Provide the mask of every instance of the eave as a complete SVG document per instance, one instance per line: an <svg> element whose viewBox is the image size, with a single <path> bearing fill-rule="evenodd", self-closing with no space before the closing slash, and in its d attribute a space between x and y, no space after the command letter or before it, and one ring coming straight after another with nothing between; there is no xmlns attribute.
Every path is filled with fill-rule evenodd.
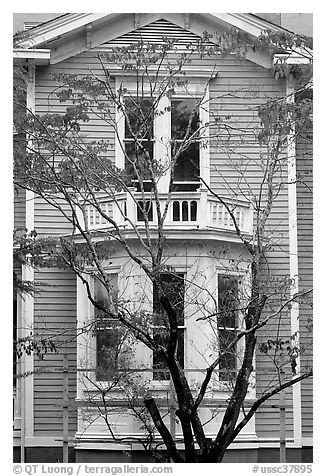
<svg viewBox="0 0 326 476"><path fill-rule="evenodd" d="M45 65L50 64L51 49L34 49L18 48L13 49L13 57L14 63L23 63L27 61L36 65Z"/></svg>
<svg viewBox="0 0 326 476"><path fill-rule="evenodd" d="M177 25L198 35L202 35L203 31L210 33L215 33L218 26L225 30L231 26L241 30L254 39L259 37L262 31L272 27L269 23L250 14L223 13L217 14L193 14L160 13L132 14L77 13L67 14L52 20L35 28L30 37L21 42L19 47L36 49L46 45L51 48L51 63L57 63L82 52L95 48L101 44L129 32L142 27L158 19L163 18ZM265 68L271 69L273 61L269 53L256 50L248 47L247 59ZM281 27L275 26L275 30L283 31Z"/></svg>
<svg viewBox="0 0 326 476"><path fill-rule="evenodd" d="M110 14L98 13L75 13L73 14L67 14L54 19L40 25L34 28L30 36L20 43L20 46L24 48L31 48L36 47L53 40L61 36L72 32L93 22L102 19Z"/></svg>
<svg viewBox="0 0 326 476"><path fill-rule="evenodd" d="M273 63L276 64L282 64L295 65L299 64L303 65L307 64L312 64L312 60L313 54L311 50L307 49L303 52L299 49L295 51L288 53L282 53L274 54Z"/></svg>

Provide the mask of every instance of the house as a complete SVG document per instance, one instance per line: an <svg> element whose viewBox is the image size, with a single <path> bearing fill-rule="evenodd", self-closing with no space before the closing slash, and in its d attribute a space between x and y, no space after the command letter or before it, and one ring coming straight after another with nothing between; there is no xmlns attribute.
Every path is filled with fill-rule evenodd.
<svg viewBox="0 0 326 476"><path fill-rule="evenodd" d="M87 230L98 247L104 245L107 253L102 262L106 282L124 305L124 311L139 316L161 312L158 295L135 257L147 260L144 245L158 233L158 209L153 203L151 180L143 174L141 161L136 165L126 157L133 155L135 127L147 126L137 144L147 158L158 157L157 176L158 203L162 212L167 203L164 231L165 241L162 282L173 283L170 291L179 320L178 358L195 390L217 347L226 351L200 410L200 418L207 422L207 435L212 438L221 423L237 366L243 352L240 341L236 353L227 351L228 340L240 329L234 299L245 308L250 295L250 254L245 244L254 242L256 221L254 196L258 193L262 178L262 150L254 135L258 125L257 108L269 98L294 97L292 78L275 79L272 66L285 52L272 53L252 46L262 32L271 28L280 33L287 31L253 14L78 14L61 15L31 29L14 51L15 62L28 68L27 107L31 112L40 115L65 112L66 104L57 98L58 74L99 75L103 73L98 57L142 41L162 45L162 37L177 38L175 55L186 54L205 31L209 34L205 44L214 44L215 33L226 34L232 26L250 41L241 58L236 55L196 57L192 62L184 62L188 83L182 83L183 75L176 75L173 94L161 94L154 109L148 81L139 103L135 68L123 69L110 60L106 71L114 90L129 91L123 105L111 109L113 122L102 115L92 116L82 126L83 139L110 143L102 149L118 170L126 170L130 186L103 191L100 174L95 202L81 193L79 200L74 196L75 218L81 228L75 227L69 219L69 201L61 201L61 212L53 204L53 197L21 188L15 197L15 226L35 230L39 237L70 237L76 245L83 243ZM17 298L17 337L26 338L32 330L35 335L57 339L58 352L47 352L43 359L24 353L17 364L17 374L25 376L15 381L14 418L14 453L16 459L29 462L59 461L69 451L70 459L79 462L147 462L141 441L144 429L128 410L126 399L114 387L106 404L100 398L105 393L108 368L105 355L119 342L119 328L106 319L94 328L98 315L87 295L87 288L98 304L106 300L105 288L97 276L93 263L79 275L66 267L22 267L22 279L47 284L38 294ZM311 150L309 144L294 140L291 129L277 177L277 189L267 228L269 248L264 256L269 278L274 282L290 282L290 294L304 293L311 287ZM263 403L224 454L226 462L278 462L282 429L285 421L285 438L288 461L310 461L312 448L312 396L311 377L283 390L281 404L278 395ZM251 380L244 403L244 412L275 381L276 339L288 340L296 375L311 364L309 325L312 311L305 301L291 303L277 325L277 339L273 320L258 335L261 345L257 350ZM161 405L160 410L168 412L173 392L169 375L158 354L138 343L126 358L144 388L149 386ZM225 294L237 297L227 301L229 321L214 328L205 317L215 304L219 311ZM177 419L166 417L165 421L178 444L182 445L182 433ZM168 164L172 146L181 149L172 170ZM152 339L162 339L163 326L155 324ZM299 62L298 55L286 54L286 62ZM272 356L263 350L267 340L275 352ZM192 138L184 150L181 132ZM117 224L119 241L114 238L114 228ZM292 357L299 347L306 351ZM149 65L148 76L156 71ZM90 165L84 174L93 173ZM107 306L115 306L114 298Z"/></svg>

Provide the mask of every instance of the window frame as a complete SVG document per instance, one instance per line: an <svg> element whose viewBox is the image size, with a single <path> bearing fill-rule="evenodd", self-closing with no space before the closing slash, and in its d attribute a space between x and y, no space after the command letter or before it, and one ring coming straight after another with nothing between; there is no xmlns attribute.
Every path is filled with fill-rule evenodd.
<svg viewBox="0 0 326 476"><path fill-rule="evenodd" d="M85 297L88 303L88 323L91 327L91 331L87 333L87 346L86 351L83 356L86 364L86 371L82 372L89 378L89 381L93 381L96 385L104 385L110 382L110 380L102 380L97 378L97 339L96 316L97 309L93 305L86 295ZM117 297L119 300L121 286L123 286L122 280L120 272L122 267L116 266L111 268L105 268L104 271L106 275L117 275ZM95 276L96 270L94 269L88 270L92 273L88 278L91 294L95 299ZM94 386L90 384L90 389Z"/></svg>
<svg viewBox="0 0 326 476"><path fill-rule="evenodd" d="M218 284L219 276L224 275L230 277L234 277L238 278L238 298L241 305L238 312L237 321L234 328L232 327L219 326L217 321L216 324L216 328L218 344L218 352L220 349L220 336L219 334L220 330L240 331L244 329L244 315L242 309L244 309L246 304L246 291L250 289L249 282L249 277L245 270L240 269L238 270L233 270L226 267L215 267L216 279L216 301L218 306L219 292L219 288ZM244 343L242 338L235 345L234 349L235 359L235 365L234 372L235 376L239 368L239 361L243 355L244 349ZM232 379L220 379L221 368L219 364L216 370L218 381L221 385L228 385L232 384ZM225 368L225 372L229 371Z"/></svg>
<svg viewBox="0 0 326 476"><path fill-rule="evenodd" d="M141 138L137 137L137 139L140 143L144 144L144 148L148 150L146 146L147 144L151 144L150 151L148 151L153 160L153 158L155 155L155 145L156 141L154 133L155 115L155 111L152 104L148 109L148 113L154 116L150 119L151 123L150 122L151 129L148 133L149 137ZM122 142L123 140L124 154L124 167L126 171L129 165L131 169L131 176L135 173L134 167L131 162L126 164L127 146L130 145L136 148L136 144L132 136L132 134L128 135L127 130L127 122L126 114L127 113L123 114L124 120L124 132ZM124 99L124 108L126 112L128 108L127 104L129 100L132 101L133 96L132 94ZM141 99L141 102L145 102L149 103L155 100L151 98L146 96ZM133 186L137 186L138 180L135 176L132 180ZM146 187L146 183L151 183L151 180L145 178L143 181ZM134 121L130 121L130 115L129 118L129 122L132 127ZM137 101L137 98L134 99ZM147 112L144 113L147 114ZM130 132L130 126L129 129Z"/></svg>
<svg viewBox="0 0 326 476"><path fill-rule="evenodd" d="M174 274L178 275L182 275L183 279L184 290L183 297L183 325L178 325L178 329L182 329L183 345L183 360L182 367L186 369L186 323L185 302L186 292L187 270L183 269L175 269ZM152 385L155 387L161 387L171 383L171 379L154 378L154 372L168 373L170 371L166 370L154 369L154 352L152 352ZM154 315L154 290L152 296L152 301L153 317ZM164 326L153 326L153 331ZM168 272L164 272L160 274L169 274ZM152 288L153 291L153 285Z"/></svg>
<svg viewBox="0 0 326 476"><path fill-rule="evenodd" d="M172 97L170 101L171 113L171 132L170 136L171 150L171 158L172 156L172 151L175 143L181 144L183 140L182 138L180 139L173 138L173 102L184 102L188 101L196 104L197 97L187 96L179 96L177 95ZM200 177L198 180L178 179L180 180L174 178L173 183L174 186L180 187L180 190L181 191L185 191L181 189L183 185L195 188L193 191L200 187ZM200 164L201 160L200 145L202 141L202 137L199 133L196 138L188 147L185 151L181 152L181 154L178 158L175 164L175 172L179 160L181 156L185 153L195 144L198 148L198 172L200 175ZM201 123L201 117L200 111L201 109L200 104L196 112L197 118L197 124ZM195 109L193 107L192 111Z"/></svg>
<svg viewBox="0 0 326 476"><path fill-rule="evenodd" d="M204 82L199 83L190 83L187 88L186 92L180 89L176 91L172 98L161 97L158 103L158 109L167 111L164 114L156 116L154 110L153 139L153 158L157 157L164 161L171 162L171 100L202 99L198 109L199 115L199 121L202 126L202 131L198 139L199 147L199 174L209 187L210 185L209 118L209 84ZM124 149L125 129L125 118L124 113L116 104L115 156L115 165L120 169L125 169L125 153ZM158 184L159 191L163 192L167 192L170 179L169 167L163 162L163 168L167 169L165 173L159 177ZM136 85L131 81L128 85L128 91L130 96L136 95ZM116 80L118 85L124 82L117 75ZM144 99L150 96L148 91L144 91ZM198 189L201 185L201 181L198 181Z"/></svg>

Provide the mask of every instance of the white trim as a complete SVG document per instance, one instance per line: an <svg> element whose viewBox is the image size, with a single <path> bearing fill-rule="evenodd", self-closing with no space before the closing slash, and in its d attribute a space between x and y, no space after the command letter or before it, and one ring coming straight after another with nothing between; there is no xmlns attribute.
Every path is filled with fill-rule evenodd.
<svg viewBox="0 0 326 476"><path fill-rule="evenodd" d="M227 275L236 277L241 278L242 282L241 285L238 285L238 292L240 296L240 300L243 301L243 307L245 307L247 297L249 301L250 287L250 275L246 267L246 263L247 262L243 261L243 269L237 269L235 270L227 266L217 265L215 267L215 274L216 280L215 285L216 301L218 301L218 275ZM251 400L256 398L256 376L255 355L253 361L253 370L250 378L251 380L251 384L248 389L247 393L246 398ZM244 339L240 339L237 343L236 348L236 355L241 358L243 357L244 349ZM240 329L244 329L244 320L243 313L239 310L239 320L237 328ZM236 363L236 370L239 371L239 363L237 358ZM221 385L226 384L227 386L227 382L221 381L220 382Z"/></svg>
<svg viewBox="0 0 326 476"><path fill-rule="evenodd" d="M34 368L34 360L33 353L29 356L24 352L22 359L22 372L29 372L28 377L22 378L21 426L22 452L26 442L26 437L33 436L34 426L34 378L33 374ZM28 336L33 329L34 321L34 297L31 295L25 295L22 304L22 336ZM27 108L35 113L35 67L29 64L28 73L27 96ZM34 193L26 190L26 227L29 232L34 230ZM34 269L28 266L23 266L22 271L22 280L34 281Z"/></svg>
<svg viewBox="0 0 326 476"><path fill-rule="evenodd" d="M253 18L248 19L244 17L244 14L232 13L215 13L211 15L217 19L221 20L254 36L257 37L261 34L263 29L266 28L266 24L265 24L257 19Z"/></svg>
<svg viewBox="0 0 326 476"><path fill-rule="evenodd" d="M199 153L200 177L205 180L206 184L210 187L210 146L209 135L210 137L209 126L210 121L209 114L209 106L210 102L209 89L209 81L206 86L202 103L199 108L199 112L201 127L203 127L203 131L200 135L200 149ZM208 125L206 128L206 124Z"/></svg>
<svg viewBox="0 0 326 476"><path fill-rule="evenodd" d="M87 329L83 332L78 332L77 341L77 365L79 369L77 372L77 384L76 401L80 400L85 402L85 394L95 388L85 377L86 376L96 383L95 373L96 365L96 337L94 330L90 330L88 327L94 320L94 308L91 302L88 298L86 288L81 279L77 277L77 330ZM118 289L123 289L121 282L121 267L118 265L109 267L104 270L107 275L116 274L118 278ZM94 296L94 276L85 276L88 282L92 296ZM89 271L95 271L95 268L89 268ZM99 380L99 383L104 384L105 382ZM81 370L84 368L89 369L85 371Z"/></svg>
<svg viewBox="0 0 326 476"><path fill-rule="evenodd" d="M136 443L133 441L126 441L125 444L115 443L111 438L107 438L106 441L103 441L103 434L94 432L85 434L77 432L75 435L75 449L78 450L119 450L123 451L124 450L134 451L143 450L143 445ZM240 449L244 450L249 449L257 449L260 447L258 438L255 433L239 434L236 440L230 445L228 449ZM130 438L133 440L138 437L139 438L143 438L143 433L130 433L120 435L127 440ZM177 440L176 445L178 449L183 449L183 443ZM216 434L212 433L207 435L207 437L215 438ZM159 437L157 441L161 441ZM197 444L194 445L198 448Z"/></svg>
<svg viewBox="0 0 326 476"><path fill-rule="evenodd" d="M79 13L75 14L69 14L64 16L64 18L56 18L51 21L45 23L36 28L33 36L20 43L20 47L32 48L38 45L54 39L67 33L70 33L77 29L110 15L111 14L95 13Z"/></svg>
<svg viewBox="0 0 326 476"><path fill-rule="evenodd" d="M116 104L115 109L115 127L116 125L115 134L115 166L122 170L125 168L125 157L123 147L125 132L125 122L124 113L122 109ZM122 85L122 78L116 77L115 82L116 93L118 93L117 84Z"/></svg>
<svg viewBox="0 0 326 476"><path fill-rule="evenodd" d="M62 439L63 438L58 435L57 437L52 437L46 436L48 437L36 436L26 437L25 440L25 446L28 447L62 447L63 441L62 443ZM70 446L74 445L70 442Z"/></svg>
<svg viewBox="0 0 326 476"><path fill-rule="evenodd" d="M199 155L200 175L210 186L210 165L209 144L209 83L206 84L202 82L198 83L194 82L189 85L186 91L182 89L178 90L172 98L162 96L156 105L156 110L165 111L160 115L154 115L153 134L153 150L154 158L159 158L163 163L163 173L158 178L158 189L160 194L167 193L170 180L171 152L171 113L170 108L173 100L183 100L192 99L192 96L203 96L198 108L198 112L203 129L200 136L199 143ZM116 106L115 117L116 130L115 133L115 165L120 169L125 169L125 155L123 149L125 134L125 127L124 112ZM127 82L128 92L132 95L136 90L135 82L131 80ZM117 76L115 88L117 92L123 82L122 76ZM145 90L144 97L149 96L149 91ZM200 182L198 182L198 187L200 186ZM204 127L207 123L208 127Z"/></svg>
<svg viewBox="0 0 326 476"><path fill-rule="evenodd" d="M19 63L28 60L33 60L33 63L39 65L50 64L50 57L51 49L33 49L31 50L23 48L15 48L13 51L13 58L15 63Z"/></svg>
<svg viewBox="0 0 326 476"><path fill-rule="evenodd" d="M300 64L312 64L312 57L313 53L308 47L307 50L310 55L311 55L311 59L306 56L307 53L300 53L300 49L297 49L297 51L289 53L275 54L273 58L273 61L274 65L277 64L287 64L291 65Z"/></svg>
<svg viewBox="0 0 326 476"><path fill-rule="evenodd" d="M70 34L77 29L85 26L91 23L105 19L111 20L118 14L114 13L71 13L53 19L34 28L33 36L22 41L20 45L24 47L32 47L54 39L66 34ZM250 14L236 13L211 13L209 14L198 14L203 20L208 19L213 22L221 21L240 29L256 37L260 35L262 31L267 29L272 28L278 31L288 31L279 26L271 24ZM189 26L185 24L184 14L175 14L163 13L159 16L171 22L177 24L190 31L193 31L193 18L189 18ZM141 13L138 17L138 24L134 24L132 31L156 20L159 14L154 14L154 16L144 15L145 19L141 18Z"/></svg>
<svg viewBox="0 0 326 476"><path fill-rule="evenodd" d="M296 158L295 135L294 124L291 131L288 135L287 151L288 159L288 202L289 224L289 266L290 278L293 283L290 290L291 297L299 292L298 272L298 246L297 223L297 205L296 182ZM301 383L299 382L293 386L293 429L295 441L301 442L302 434L301 407ZM299 304L296 302L292 302L290 313L291 327L291 336L296 332L299 337ZM286 81L286 99L288 104L293 104L295 100L294 92L293 78L288 77ZM297 372L300 372L300 355L297 358Z"/></svg>
<svg viewBox="0 0 326 476"><path fill-rule="evenodd" d="M302 447L307 446L313 446L313 437L303 437L302 440Z"/></svg>
<svg viewBox="0 0 326 476"><path fill-rule="evenodd" d="M164 172L159 176L157 184L159 193L167 193L168 191L171 173L171 169L170 165L171 161L171 112L168 108L172 105L170 99L165 96L162 96L157 105L158 110L166 112L160 115L154 115L154 126L153 130L154 146L154 158L159 160L163 166Z"/></svg>

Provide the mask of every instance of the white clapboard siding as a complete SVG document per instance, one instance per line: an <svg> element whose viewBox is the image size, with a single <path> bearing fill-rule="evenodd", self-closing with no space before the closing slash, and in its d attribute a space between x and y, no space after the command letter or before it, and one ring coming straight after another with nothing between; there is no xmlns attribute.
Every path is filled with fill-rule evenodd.
<svg viewBox="0 0 326 476"><path fill-rule="evenodd" d="M34 431L36 436L62 435L62 406L63 390L62 357L63 353L67 353L70 368L69 379L69 429L72 434L76 431L76 413L75 409L76 385L76 375L73 371L76 367L76 278L73 273L60 269L42 269L35 273L35 279L43 283L43 291L35 296L35 319L34 332L53 340L57 347L57 353L49 352L45 355L43 360L38 359L35 355L34 362L35 373L34 378Z"/></svg>
<svg viewBox="0 0 326 476"><path fill-rule="evenodd" d="M312 143L311 138L298 139L297 146L297 170L298 182L297 186L298 240L299 272L299 290L302 291L312 288L313 284L313 239L312 235L313 225L313 209L312 186L313 188L312 169L313 160L312 153ZM312 377L302 382L301 387L302 409L302 427L303 437L312 438L313 422L313 400ZM312 316L312 308L308 305L302 304L300 310L300 327L301 343L303 350L301 361L303 367L312 365L312 333L307 329L307 325Z"/></svg>

